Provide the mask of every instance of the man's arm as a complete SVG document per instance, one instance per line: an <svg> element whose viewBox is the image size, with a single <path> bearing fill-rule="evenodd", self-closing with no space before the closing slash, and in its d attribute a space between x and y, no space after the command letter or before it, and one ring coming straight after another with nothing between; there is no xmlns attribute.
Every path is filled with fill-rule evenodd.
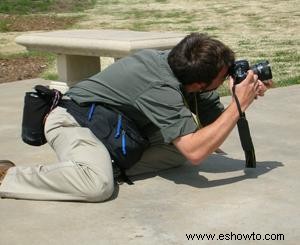
<svg viewBox="0 0 300 245"><path fill-rule="evenodd" d="M239 117L239 114L236 103L233 99L226 109L220 116L218 119L211 124L207 126L202 128L195 132L181 137L176 138L173 143L184 156L193 164L197 165L220 146L225 140L229 134L235 126ZM242 111L245 111L248 107L258 95L261 95L261 90L265 88L261 88L261 82L257 80L257 76L253 74L250 70L247 77L243 82L236 86L236 94L239 99Z"/></svg>

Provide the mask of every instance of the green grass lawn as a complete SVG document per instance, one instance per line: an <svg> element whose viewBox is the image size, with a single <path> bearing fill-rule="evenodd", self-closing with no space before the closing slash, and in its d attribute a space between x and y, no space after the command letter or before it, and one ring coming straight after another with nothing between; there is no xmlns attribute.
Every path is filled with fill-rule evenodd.
<svg viewBox="0 0 300 245"><path fill-rule="evenodd" d="M9 14L23 14L42 13L55 11L56 12L71 12L75 11L75 12L83 10L89 8L93 7L97 0L0 0L0 13Z"/></svg>
<svg viewBox="0 0 300 245"><path fill-rule="evenodd" d="M83 16L72 28L80 29L124 29L140 31L166 31L190 33L194 31L206 33L221 40L230 46L236 53L237 59L247 59L252 64L266 59L270 61L276 86L284 86L300 83L300 9L299 0L290 0L282 1L278 0L248 1L232 0L234 1L216 0L209 1L201 0L151 0L147 1L139 0L92 0L88 1L78 0L46 0L42 1L16 0L0 0L0 13L23 14L30 17L32 13L50 13L59 12L63 15L75 11ZM10 31L8 23L0 19L0 31Z"/></svg>

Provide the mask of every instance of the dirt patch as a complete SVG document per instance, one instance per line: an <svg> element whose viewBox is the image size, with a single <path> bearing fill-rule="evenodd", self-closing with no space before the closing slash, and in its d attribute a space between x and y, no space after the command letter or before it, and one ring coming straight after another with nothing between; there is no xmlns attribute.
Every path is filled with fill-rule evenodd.
<svg viewBox="0 0 300 245"><path fill-rule="evenodd" d="M0 59L0 71L1 69L0 78L0 83L10 82L20 80L34 78L38 77L40 73L44 71L47 67L47 59L43 57L19 57L17 58L4 59Z"/></svg>
<svg viewBox="0 0 300 245"><path fill-rule="evenodd" d="M0 16L0 22L2 23L1 27L2 31L9 32L21 32L28 31L47 30L64 29L68 28L74 24L78 21L79 17L60 17L53 15L38 15L34 16L18 15L8 15L4 16Z"/></svg>

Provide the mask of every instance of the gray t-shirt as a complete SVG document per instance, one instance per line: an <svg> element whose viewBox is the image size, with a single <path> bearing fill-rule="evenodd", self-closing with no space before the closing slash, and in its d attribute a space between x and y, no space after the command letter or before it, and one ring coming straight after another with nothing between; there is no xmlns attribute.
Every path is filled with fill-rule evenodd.
<svg viewBox="0 0 300 245"><path fill-rule="evenodd" d="M182 93L180 87L180 83L174 75L167 62L168 51L146 50L142 50L131 56L126 57L119 60L101 72L87 79L82 81L71 87L67 94L70 97L79 104L92 103L90 102L102 103L108 106L113 107L121 111L134 120L140 128L146 128L150 124L154 124L160 131L166 143L169 143L178 137L194 132L198 128L194 120L191 111L185 106Z"/></svg>

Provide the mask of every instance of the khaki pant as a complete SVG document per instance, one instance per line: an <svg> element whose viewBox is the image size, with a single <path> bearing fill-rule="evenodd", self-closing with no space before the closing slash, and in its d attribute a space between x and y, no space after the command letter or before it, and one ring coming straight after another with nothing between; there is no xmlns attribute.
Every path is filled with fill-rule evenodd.
<svg viewBox="0 0 300 245"><path fill-rule="evenodd" d="M99 202L109 199L114 190L114 185L113 174L110 156L106 148L94 135L88 128L81 127L71 115L67 112L65 108L58 107L51 112L47 119L45 127L45 134L48 142L57 154L59 163L48 165L40 165L32 167L14 167L9 169L0 187L0 197L24 199L45 200L71 200L76 201ZM185 163L184 157L171 145L159 144L159 137L154 135L150 140L153 145L144 154L141 160L133 168L128 171L129 176L171 168Z"/></svg>

